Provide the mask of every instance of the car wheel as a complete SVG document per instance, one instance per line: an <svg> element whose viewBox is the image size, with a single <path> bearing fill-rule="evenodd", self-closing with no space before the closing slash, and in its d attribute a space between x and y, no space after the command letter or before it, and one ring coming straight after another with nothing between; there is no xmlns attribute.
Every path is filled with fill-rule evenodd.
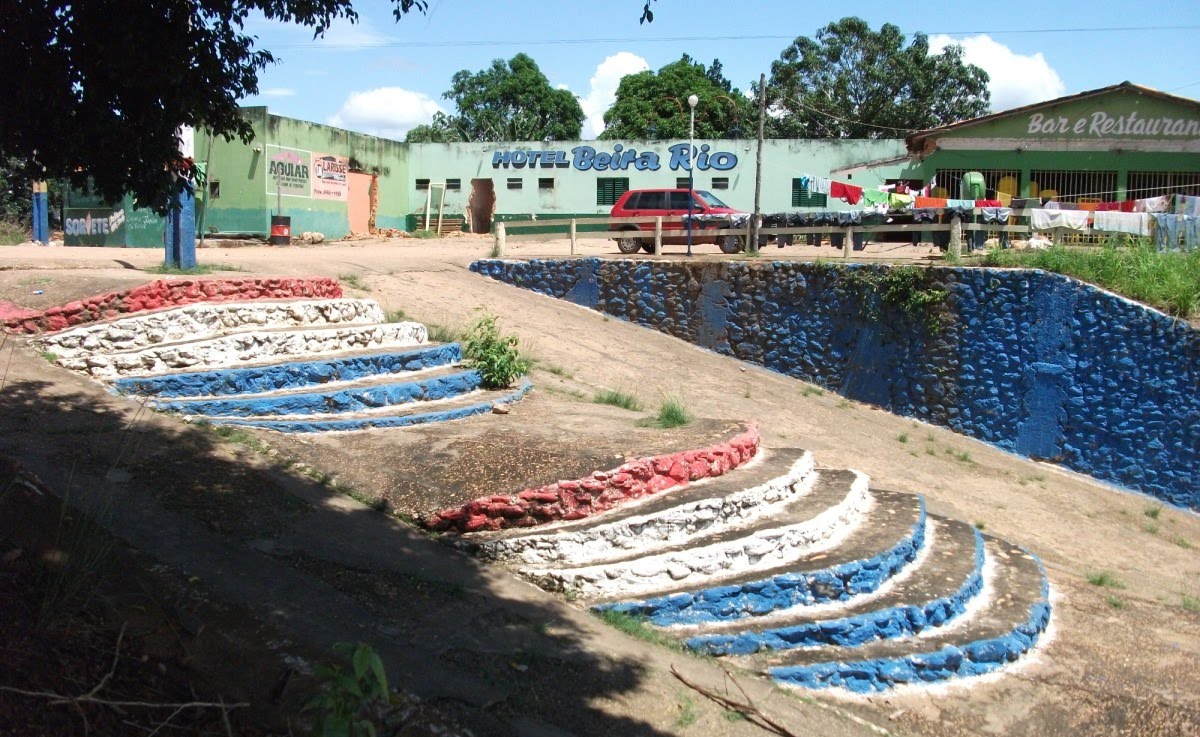
<svg viewBox="0 0 1200 737"><path fill-rule="evenodd" d="M641 242L641 249L649 254L654 254L654 244L651 240L651 242Z"/></svg>
<svg viewBox="0 0 1200 737"><path fill-rule="evenodd" d="M735 254L740 252L743 248L742 237L734 235L728 235L720 237L718 244L721 251L726 254Z"/></svg>
<svg viewBox="0 0 1200 737"><path fill-rule="evenodd" d="M623 236L617 239L617 246L619 251L623 254L635 254L641 249L641 239L635 236Z"/></svg>

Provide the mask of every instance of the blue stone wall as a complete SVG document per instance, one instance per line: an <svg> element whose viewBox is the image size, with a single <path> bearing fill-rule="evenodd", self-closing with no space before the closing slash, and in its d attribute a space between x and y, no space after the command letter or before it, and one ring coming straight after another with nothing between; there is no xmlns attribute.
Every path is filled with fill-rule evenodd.
<svg viewBox="0 0 1200 737"><path fill-rule="evenodd" d="M1033 270L938 268L928 271L931 284L948 290L943 329L932 332L924 320L884 306L848 284L847 269L881 270L888 267L781 262L715 262L683 263L581 259L557 261L477 261L470 269L493 278L576 303L823 386L851 398L948 427L1019 454L1056 463L1184 507L1200 510L1200 332L1186 323L1066 277Z"/></svg>

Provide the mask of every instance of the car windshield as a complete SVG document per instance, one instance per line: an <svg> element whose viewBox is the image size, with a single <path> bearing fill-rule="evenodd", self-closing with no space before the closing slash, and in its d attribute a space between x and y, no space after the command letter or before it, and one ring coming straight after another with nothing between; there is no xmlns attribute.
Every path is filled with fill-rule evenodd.
<svg viewBox="0 0 1200 737"><path fill-rule="evenodd" d="M710 207L715 207L728 208L728 206L718 198L707 191L696 190L694 194Z"/></svg>

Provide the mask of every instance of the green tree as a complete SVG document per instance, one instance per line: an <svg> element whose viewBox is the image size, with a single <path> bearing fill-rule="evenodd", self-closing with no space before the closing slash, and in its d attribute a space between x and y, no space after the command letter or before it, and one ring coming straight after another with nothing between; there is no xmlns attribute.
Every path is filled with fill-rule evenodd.
<svg viewBox="0 0 1200 737"><path fill-rule="evenodd" d="M433 123L414 128L405 139L409 142L489 141L571 140L579 138L584 114L578 101L570 91L553 88L534 60L524 53L519 53L508 61L496 59L489 68L474 73L463 69L453 75L450 89L442 96L455 103L455 114L435 116Z"/></svg>
<svg viewBox="0 0 1200 737"><path fill-rule="evenodd" d="M767 100L774 113L769 120L773 137L810 138L858 138L901 137L908 131L925 129L984 114L989 110L988 74L978 67L964 63L961 46L948 46L940 54L930 54L928 38L917 32L906 47L904 34L895 25L885 24L876 32L860 18L845 18L819 29L814 38L798 37L771 66Z"/></svg>
<svg viewBox="0 0 1200 737"><path fill-rule="evenodd" d="M695 94L699 99L696 109L695 134L697 138L739 138L748 136L756 129L755 103L747 98L724 77L720 60L715 60L707 69L685 53L681 59L666 65L657 71L647 71L625 76L619 83L614 103L604 116L606 127L600 139L687 138L689 131L688 95Z"/></svg>
<svg viewBox="0 0 1200 737"><path fill-rule="evenodd" d="M174 185L173 172L194 175L194 164L180 159L177 129L184 125L207 128L229 140L237 136L248 143L253 129L239 114L238 100L258 92L258 73L275 60L268 51L256 49L253 37L243 33L246 17L255 10L269 19L309 25L318 36L336 19L358 19L350 0L91 0L0 0L0 100L0 160L19 162L19 175L27 179L53 179L62 175L81 188L90 181L97 192L114 200L131 190L141 202L163 208ZM392 0L395 18L427 7L426 0Z"/></svg>

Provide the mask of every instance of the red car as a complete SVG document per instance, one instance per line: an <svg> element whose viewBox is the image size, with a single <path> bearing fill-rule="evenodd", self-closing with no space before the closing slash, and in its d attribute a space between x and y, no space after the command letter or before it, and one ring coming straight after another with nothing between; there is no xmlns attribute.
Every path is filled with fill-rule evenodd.
<svg viewBox="0 0 1200 737"><path fill-rule="evenodd" d="M689 195L692 201L691 209L693 216L703 216L711 222L693 223L692 244L717 244L724 253L736 253L744 248L745 236L729 235L718 236L705 233L704 228L717 229L729 226L720 216L743 219L748 215L731 207L707 191L682 189L640 189L625 191L609 212L612 218L661 216L663 220L663 243L675 245L687 243L685 220L689 210ZM613 224L614 236L621 254L634 254L640 249L652 254L654 245L654 222Z"/></svg>

